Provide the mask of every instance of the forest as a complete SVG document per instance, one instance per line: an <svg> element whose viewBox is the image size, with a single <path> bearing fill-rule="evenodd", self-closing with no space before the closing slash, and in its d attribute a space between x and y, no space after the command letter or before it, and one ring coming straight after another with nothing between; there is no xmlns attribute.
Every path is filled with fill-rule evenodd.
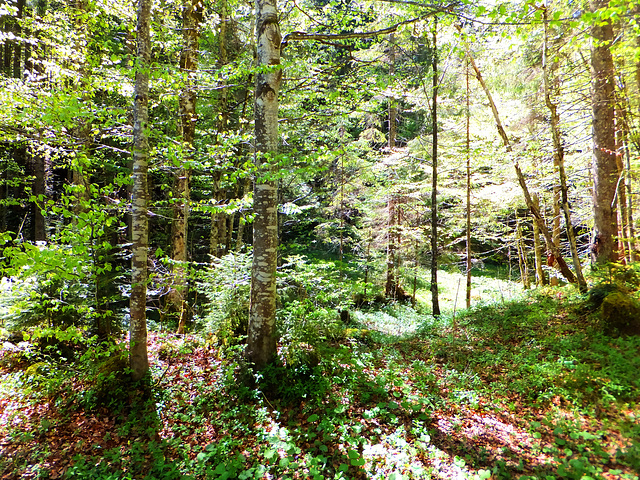
<svg viewBox="0 0 640 480"><path fill-rule="evenodd" d="M4 479L640 479L640 223L640 0L161 0L0 0L0 477Z"/></svg>

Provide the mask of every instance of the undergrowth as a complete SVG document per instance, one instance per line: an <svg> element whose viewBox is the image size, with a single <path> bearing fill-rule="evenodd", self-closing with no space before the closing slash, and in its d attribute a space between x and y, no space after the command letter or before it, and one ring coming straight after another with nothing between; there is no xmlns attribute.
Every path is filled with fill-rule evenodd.
<svg viewBox="0 0 640 480"><path fill-rule="evenodd" d="M99 346L81 335L71 356L40 356L15 352L3 358L3 443L0 471L7 478L29 477L190 479L255 478L546 478L634 478L640 462L640 431L637 426L640 362L640 338L604 333L597 312L584 297L567 288L537 291L521 298L436 317L399 303L351 311L350 322L314 340L306 327L294 346L281 343L279 361L254 376L242 360L242 345L224 344L209 335L150 336L153 378L147 387L129 383L119 344ZM310 302L328 306L331 301L309 291Z"/></svg>

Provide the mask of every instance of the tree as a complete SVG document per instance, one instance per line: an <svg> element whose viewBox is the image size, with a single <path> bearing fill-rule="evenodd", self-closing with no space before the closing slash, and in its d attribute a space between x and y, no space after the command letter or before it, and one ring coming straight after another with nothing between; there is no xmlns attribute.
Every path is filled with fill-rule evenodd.
<svg viewBox="0 0 640 480"><path fill-rule="evenodd" d="M246 355L258 370L267 365L273 358L276 352L275 324L276 302L276 277L278 234L277 211L277 181L273 176L272 161L277 153L278 141L278 94L282 79L282 71L280 65L281 37L277 9L277 0L256 0L256 28L257 60L259 72L256 76L255 97L255 154L257 170L254 192L253 258L247 347Z"/></svg>
<svg viewBox="0 0 640 480"><path fill-rule="evenodd" d="M133 175L131 236L133 253L132 260L130 307L130 364L133 380L139 380L147 375L149 368L147 348L146 303L147 298L148 222L147 214L148 204L147 180L149 151L148 130L148 112L150 53L151 49L150 32L151 0L139 0L137 18L137 59L135 83L133 116L134 120L133 133Z"/></svg>
<svg viewBox="0 0 640 480"><path fill-rule="evenodd" d="M592 38L591 54L593 153L593 202L595 237L592 248L593 256L597 264L617 261L618 255L616 236L618 231L615 198L617 183L617 174L614 107L615 103L615 83L613 59L610 48L613 41L613 27L610 19L598 19L598 14L608 6L608 0L591 0L590 9L596 16L590 30Z"/></svg>
<svg viewBox="0 0 640 480"><path fill-rule="evenodd" d="M564 146L562 142L560 128L560 118L558 112L557 104L553 102L551 97L550 76L548 61L548 12L546 7L543 8L544 31L543 52L542 51L543 63L543 83L544 87L545 103L550 112L551 122L551 128L554 150L554 163L557 167L559 176L562 207L565 221L565 225L574 267L576 277L580 291L584 293L587 289L586 281L582 273L582 269L576 242L575 233L571 219L568 195L567 179L566 177L564 157Z"/></svg>
<svg viewBox="0 0 640 480"><path fill-rule="evenodd" d="M198 60L199 26L201 20L203 6L201 0L184 0L182 5L183 13L183 47L180 57L180 68L186 81L179 98L179 125L182 135L182 146L186 153L186 161L192 161L194 154L194 142L197 116L196 111L197 92L195 87ZM174 181L176 203L174 207L174 216L172 232L173 258L174 262L173 273L173 284L171 294L169 298L173 310L179 313L178 333L184 333L187 319L187 312L185 298L187 283L185 264L187 260L187 243L191 170L190 166L180 166Z"/></svg>
<svg viewBox="0 0 640 480"><path fill-rule="evenodd" d="M440 310L438 296L437 269L438 267L438 234L437 223L438 219L437 202L438 145L438 128L437 105L439 81L438 74L437 30L437 17L434 17L434 23L432 35L433 42L432 49L433 53L432 58L433 79L432 80L432 135L432 180L431 203L431 282L432 306L432 313L435 317L440 315Z"/></svg>

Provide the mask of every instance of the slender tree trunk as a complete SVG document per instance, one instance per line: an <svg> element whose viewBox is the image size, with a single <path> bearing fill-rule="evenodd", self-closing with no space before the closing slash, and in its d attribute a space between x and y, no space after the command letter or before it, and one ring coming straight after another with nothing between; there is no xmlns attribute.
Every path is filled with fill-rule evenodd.
<svg viewBox="0 0 640 480"><path fill-rule="evenodd" d="M146 301L148 245L148 220L147 216L148 206L147 178L148 166L148 109L150 52L151 48L150 33L150 16L152 0L139 0L137 19L137 39L138 45L136 74L134 95L133 162L132 219L132 284L130 298L130 364L133 380L140 380L148 374L149 366L147 351Z"/></svg>
<svg viewBox="0 0 640 480"><path fill-rule="evenodd" d="M282 71L279 66L281 38L277 10L277 0L256 0L256 18L257 62L260 72L256 76L255 110L255 136L257 175L254 192L253 257L247 351L247 357L259 370L271 362L276 353L275 321L277 249L278 240L277 229L277 180L263 177L273 169L268 164L268 156L273 156L277 153L278 141L278 94L282 79Z"/></svg>
<svg viewBox="0 0 640 480"><path fill-rule="evenodd" d="M390 150L396 147L397 126L397 103L394 97L390 96L388 100L388 123L389 121L388 146ZM393 78L395 74L395 37L392 32L389 39L389 73L390 81L393 82Z"/></svg>
<svg viewBox="0 0 640 480"><path fill-rule="evenodd" d="M618 230L615 203L617 176L614 113L615 98L614 93L615 82L613 60L610 49L613 39L613 29L610 20L596 21L591 28L592 43L591 54L593 137L593 195L595 238L592 250L595 261L599 264L617 261L618 257L616 235ZM591 0L591 12L608 7L608 0Z"/></svg>
<svg viewBox="0 0 640 480"><path fill-rule="evenodd" d="M13 65L13 78L22 78L22 41L20 37L22 36L22 27L21 25L24 13L25 4L25 0L17 0L17 11L14 29L14 32L17 38L14 42Z"/></svg>
<svg viewBox="0 0 640 480"><path fill-rule="evenodd" d="M34 179L33 184L33 194L38 200L33 204L34 213L34 233L33 237L35 241L47 241L46 228L46 220L42 210L43 202L39 199L45 197L46 193L46 166L44 156L38 152L31 152L31 158L33 162Z"/></svg>
<svg viewBox="0 0 640 480"><path fill-rule="evenodd" d="M562 206L565 222L565 226L569 243L576 277L579 289L584 294L587 289L587 284L582 272L581 264L577 247L575 234L571 220L568 196L568 191L566 175L564 164L564 147L562 143L559 124L560 120L557 110L557 105L552 102L549 81L550 76L547 59L548 53L548 37L547 8L543 8L544 30L543 61L543 78L545 98L546 105L550 112L551 118L551 127L554 150L554 156L559 175Z"/></svg>
<svg viewBox="0 0 640 480"><path fill-rule="evenodd" d="M516 213L516 230L517 240L516 244L519 258L519 264L522 282L525 289L530 289L531 285L530 282L526 248L524 239L523 234L522 226L517 216L517 210Z"/></svg>
<svg viewBox="0 0 640 480"><path fill-rule="evenodd" d="M547 278L543 268L543 264L542 253L543 249L540 240L540 231L537 220L536 222L534 218L533 224L534 246L535 259L536 281L536 286L543 286L548 284ZM537 194L532 194L532 201L535 207L539 210L539 198Z"/></svg>
<svg viewBox="0 0 640 480"><path fill-rule="evenodd" d="M222 214L214 210L211 215L211 223L209 253L212 257L220 257L220 245L219 238L220 234L219 229L220 218ZM222 205L221 195L222 197L222 190L220 187L221 171L214 171L212 175L213 191L213 196L217 206Z"/></svg>
<svg viewBox="0 0 640 480"><path fill-rule="evenodd" d="M244 215L240 212L239 217L237 236L235 249L238 253L241 251L244 245L244 238L245 220ZM242 186L242 198L245 199L249 192L251 187L251 181L248 177L241 180Z"/></svg>
<svg viewBox="0 0 640 480"><path fill-rule="evenodd" d="M183 47L180 58L180 67L185 83L179 99L179 122L182 138L183 147L186 153L186 160L193 160L195 135L197 116L196 110L197 96L197 79L199 32L203 6L201 0L183 0L182 10L183 18ZM176 203L174 207L174 216L172 232L173 258L174 262L173 271L173 284L168 299L171 310L179 313L178 333L184 333L187 321L187 307L185 298L187 291L188 277L185 266L188 259L188 251L187 247L191 168L180 167L174 181Z"/></svg>
<svg viewBox="0 0 640 480"><path fill-rule="evenodd" d="M392 194L388 200L387 247L387 257L386 259L387 267L385 289L385 294L387 298L396 300L397 290L397 280L395 275L396 269L396 236L397 224L396 199Z"/></svg>
<svg viewBox="0 0 640 480"><path fill-rule="evenodd" d="M633 212L634 211L632 190L631 167L630 149L629 148L628 143L625 143L626 177L626 182L628 205L627 209L631 255L632 262L638 261L638 252L640 252L640 247L638 243L638 239L636 237Z"/></svg>
<svg viewBox="0 0 640 480"><path fill-rule="evenodd" d="M2 68L5 75L10 77L12 74L12 60L14 49L14 40L5 39L4 46L4 51ZM8 34L10 33L15 35L14 29L16 21L14 17L10 16L4 16L3 21L4 19L3 31Z"/></svg>
<svg viewBox="0 0 640 480"><path fill-rule="evenodd" d="M465 72L466 86L466 110L465 114L466 124L466 141L465 145L466 155L466 233L466 307L468 310L471 306L472 276L471 271L472 267L471 256L471 175L470 152L470 96L469 73L469 56L467 56Z"/></svg>
<svg viewBox="0 0 640 480"><path fill-rule="evenodd" d="M496 105L491 94L471 53L467 43L465 42L466 55L475 73L476 77L484 91L487 97L496 125L499 134L507 151L511 151L512 149L507 135L501 123ZM459 25L456 26L459 32L462 32L462 27Z"/></svg>
<svg viewBox="0 0 640 480"><path fill-rule="evenodd" d="M437 27L437 17L434 17L434 22L432 38L433 39L432 52L433 50L432 63L433 76L432 85L432 181L431 204L431 283L430 288L432 296L432 312L433 316L440 316L440 311L438 293L437 273L438 263L438 232L437 225L438 221L437 198L437 189L438 181L437 177L438 167L438 129L437 106L439 80L438 75Z"/></svg>
<svg viewBox="0 0 640 480"><path fill-rule="evenodd" d="M618 100L620 127L617 133L619 134L619 154L617 158L619 175L623 175L620 187L625 193L619 197L620 209L623 213L622 218L626 229L623 229L629 255L629 261L633 262L637 261L638 257L637 253L638 249L635 238L635 230L633 216L633 210L631 176L631 154L629 144L631 134L630 117L631 119L630 104L626 83L621 75L619 75L622 85L620 89ZM625 202L621 201L624 195Z"/></svg>

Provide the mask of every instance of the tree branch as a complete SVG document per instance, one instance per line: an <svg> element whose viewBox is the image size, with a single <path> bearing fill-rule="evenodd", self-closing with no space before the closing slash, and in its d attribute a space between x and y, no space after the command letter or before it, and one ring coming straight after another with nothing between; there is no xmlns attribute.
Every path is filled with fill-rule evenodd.
<svg viewBox="0 0 640 480"><path fill-rule="evenodd" d="M374 31L364 32L355 32L339 34L315 33L309 33L297 31L291 32L284 36L281 43L281 51L287 46L290 41L303 41L307 40L316 41L324 41L374 37L382 35L387 35L396 32L400 26L414 23L438 13L439 12L435 11L422 16L394 24L393 26Z"/></svg>

